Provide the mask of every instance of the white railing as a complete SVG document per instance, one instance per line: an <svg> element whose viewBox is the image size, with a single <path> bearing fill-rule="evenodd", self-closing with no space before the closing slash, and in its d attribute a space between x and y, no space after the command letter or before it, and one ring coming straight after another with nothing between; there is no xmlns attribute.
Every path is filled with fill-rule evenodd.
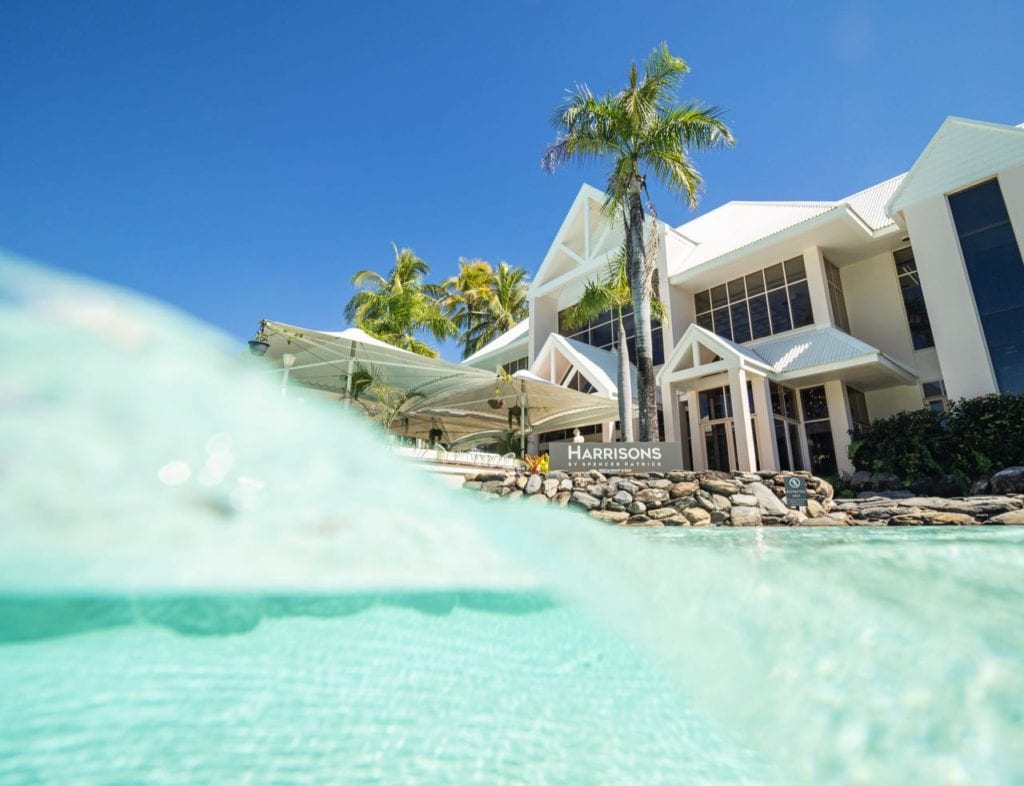
<svg viewBox="0 0 1024 786"><path fill-rule="evenodd" d="M405 446L395 446L392 451L397 455L414 460L439 464L461 465L479 467L488 467L508 469L515 469L521 465L521 461L511 453L503 455L480 451L448 451L442 447L430 448L416 448Z"/></svg>

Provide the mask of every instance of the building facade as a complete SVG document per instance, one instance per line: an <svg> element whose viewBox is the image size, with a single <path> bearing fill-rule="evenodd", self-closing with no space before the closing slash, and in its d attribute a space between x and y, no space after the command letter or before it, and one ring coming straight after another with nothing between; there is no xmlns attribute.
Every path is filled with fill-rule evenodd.
<svg viewBox="0 0 1024 786"><path fill-rule="evenodd" d="M851 430L874 419L921 407L944 408L950 399L1024 390L1024 128L949 117L908 172L834 202L730 202L676 228L651 220L649 233L656 243L658 292L666 317L653 331L664 439L683 442L684 459L693 469L807 469L823 476L853 469L847 455ZM590 280L600 276L623 241L622 227L602 210L606 195L584 184L530 284L530 318L464 361L477 367L522 370L551 382L610 397L616 397L617 325L610 314L570 328L565 316ZM616 423L603 423L583 430L587 439L615 439ZM534 450L566 435L535 434ZM631 316L625 326L631 357L633 328Z"/></svg>

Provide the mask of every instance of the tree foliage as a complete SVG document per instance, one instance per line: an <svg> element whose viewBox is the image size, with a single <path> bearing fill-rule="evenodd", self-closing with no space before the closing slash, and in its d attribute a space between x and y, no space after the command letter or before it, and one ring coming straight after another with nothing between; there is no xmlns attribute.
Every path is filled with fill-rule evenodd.
<svg viewBox="0 0 1024 786"><path fill-rule="evenodd" d="M468 357L528 316L527 285L526 271L501 260L496 270L487 261L480 259L459 259L459 274L446 279L440 286L441 294L440 304L444 312L458 328L458 342L463 348L463 357Z"/></svg>

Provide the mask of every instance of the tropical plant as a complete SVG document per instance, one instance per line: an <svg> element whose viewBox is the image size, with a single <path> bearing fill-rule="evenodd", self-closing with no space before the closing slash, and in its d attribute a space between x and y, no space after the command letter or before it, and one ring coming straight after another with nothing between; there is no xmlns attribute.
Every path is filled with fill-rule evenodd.
<svg viewBox="0 0 1024 786"><path fill-rule="evenodd" d="M624 310L631 308L632 294L626 266L626 249L621 249L610 261L603 277L586 283L584 291L579 301L567 311L566 322L568 327L575 328L611 310L617 323L618 368L618 402L621 439L626 442L633 441L632 406L632 383L625 326L623 318ZM651 299L651 311L653 318L664 319L664 307L658 299Z"/></svg>
<svg viewBox="0 0 1024 786"><path fill-rule="evenodd" d="M688 152L734 144L731 131L722 120L722 109L693 101L677 104L675 89L689 69L682 59L672 56L664 43L653 50L641 72L635 61L630 68L627 86L616 92L596 97L586 85L577 85L552 118L558 136L542 157L542 165L549 173L568 161L586 163L599 159L612 159L606 189L606 210L611 216L620 212L626 229L627 269L630 281L636 330L640 441L658 440L657 416L651 333L651 304L654 294L655 256L644 242L646 216L643 195L647 194L647 211L653 213L646 179L649 171L671 191L683 197L692 208L696 206L703 181Z"/></svg>
<svg viewBox="0 0 1024 786"><path fill-rule="evenodd" d="M460 332L458 342L463 348L463 356L468 357L490 341L513 327L528 314L526 271L501 261L496 271L488 261L480 259L459 259L459 274L445 280L439 287L443 292L439 301L442 308Z"/></svg>
<svg viewBox="0 0 1024 786"><path fill-rule="evenodd" d="M437 303L438 289L423 282L430 267L409 248L400 249L392 243L395 256L394 265L386 278L371 270L359 270L350 281L357 291L345 306L345 317L374 338L427 357L438 357L437 350L416 336L425 331L439 341L452 337L457 332L454 324Z"/></svg>
<svg viewBox="0 0 1024 786"><path fill-rule="evenodd" d="M524 455L523 459L527 466L528 471L532 474L545 474L549 471L550 465L550 459L549 454L545 453L537 456L532 456L528 454Z"/></svg>
<svg viewBox="0 0 1024 786"><path fill-rule="evenodd" d="M352 371L351 380L347 374L342 374L342 382L348 392L349 400L359 405L369 417L386 431L390 431L407 403L423 396L421 387L406 390L389 384L381 370L373 365L357 364Z"/></svg>
<svg viewBox="0 0 1024 786"><path fill-rule="evenodd" d="M501 455L513 454L519 457L521 450L521 442L522 438L521 434L517 431L511 429L499 433L495 441L494 448L495 452Z"/></svg>

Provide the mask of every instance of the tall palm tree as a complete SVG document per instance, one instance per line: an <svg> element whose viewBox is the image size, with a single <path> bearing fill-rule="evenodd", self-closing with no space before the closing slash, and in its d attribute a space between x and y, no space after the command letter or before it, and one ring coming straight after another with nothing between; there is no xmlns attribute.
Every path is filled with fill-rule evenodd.
<svg viewBox="0 0 1024 786"><path fill-rule="evenodd" d="M392 243L395 255L394 264L387 278L371 270L359 270L350 281L357 291L345 306L345 317L370 335L389 344L429 357L438 357L438 350L416 337L418 333L427 332L439 341L456 335L456 327L436 302L437 288L423 282L430 267L409 248L400 249Z"/></svg>
<svg viewBox="0 0 1024 786"><path fill-rule="evenodd" d="M444 292L439 301L443 310L455 324L460 332L458 343L463 346L463 356L467 358L481 347L512 327L528 315L526 273L522 268L512 267L502 260L495 271L489 263L480 259L459 259L460 272L441 283L440 287Z"/></svg>
<svg viewBox="0 0 1024 786"><path fill-rule="evenodd" d="M624 310L631 308L633 300L626 262L626 253L624 247L610 261L603 277L586 283L582 296L566 315L567 326L571 328L577 327L611 310L617 322L618 368L618 398L620 430L622 441L630 443L633 439L632 410L632 385L626 333L623 317ZM651 299L651 309L654 319L664 319L664 307L658 299Z"/></svg>
<svg viewBox="0 0 1024 786"><path fill-rule="evenodd" d="M612 160L606 188L609 213L621 211L626 231L627 270L631 287L636 329L640 441L658 440L656 397L651 340L651 306L656 259L645 246L644 231L646 217L642 194L647 193L646 178L650 172L670 190L684 198L692 209L696 206L703 179L689 156L689 150L706 150L735 143L730 130L722 120L722 110L693 101L677 104L675 89L689 69L683 60L671 55L666 44L659 45L649 56L641 72L634 60L630 69L627 86L616 92L597 97L583 84L571 91L552 119L558 136L542 157L542 165L549 173L568 161L586 162L606 158Z"/></svg>

